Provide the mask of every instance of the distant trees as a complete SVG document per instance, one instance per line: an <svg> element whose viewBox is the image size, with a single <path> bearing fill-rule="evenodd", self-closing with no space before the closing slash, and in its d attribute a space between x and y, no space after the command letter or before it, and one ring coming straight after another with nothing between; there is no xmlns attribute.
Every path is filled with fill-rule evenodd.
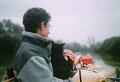
<svg viewBox="0 0 120 82"><path fill-rule="evenodd" d="M6 19L1 21L0 22L0 54L1 52L2 54L1 53L0 56L0 57L4 55L3 54L4 53L8 53L12 55L14 52L15 54L15 51L20 42L20 37L22 30L23 32L23 27L22 27L18 24L13 23L12 21L8 19L7 21Z"/></svg>
<svg viewBox="0 0 120 82"><path fill-rule="evenodd" d="M95 40L92 36L92 38L88 38L88 41L89 47L86 45L82 45L77 42L75 42L67 43L65 46L65 48L69 49L75 52L92 52L90 51L94 52L105 53L113 54L114 53L115 54L120 53L120 36L115 36L110 38L109 38L105 40L102 42L95 42Z"/></svg>
<svg viewBox="0 0 120 82"><path fill-rule="evenodd" d="M19 44L18 41L19 43L20 37L20 33L21 33L23 29L20 25L16 24L15 24L10 20L4 20L0 22L0 52L5 52L12 53L15 48L15 46Z"/></svg>
<svg viewBox="0 0 120 82"><path fill-rule="evenodd" d="M120 36L115 36L117 37L112 37L105 40L104 41L101 45L101 47L97 49L97 51L107 53L120 53Z"/></svg>
<svg viewBox="0 0 120 82"><path fill-rule="evenodd" d="M72 50L74 52L86 52L88 49L86 45L81 45L80 43L73 41L75 42L67 43L65 44L64 48Z"/></svg>
<svg viewBox="0 0 120 82"><path fill-rule="evenodd" d="M70 42L72 43L66 43L64 47L65 48L69 49L75 52L80 52L81 50L81 45L79 43L75 42Z"/></svg>
<svg viewBox="0 0 120 82"><path fill-rule="evenodd" d="M0 82L2 79L4 74L5 74L7 67L11 65L13 63L14 55L18 46L19 46L21 39L20 35L21 37L21 32L23 31L23 27L22 27L18 24L13 23L12 21L8 19L7 21L6 19L1 21L0 22Z"/></svg>

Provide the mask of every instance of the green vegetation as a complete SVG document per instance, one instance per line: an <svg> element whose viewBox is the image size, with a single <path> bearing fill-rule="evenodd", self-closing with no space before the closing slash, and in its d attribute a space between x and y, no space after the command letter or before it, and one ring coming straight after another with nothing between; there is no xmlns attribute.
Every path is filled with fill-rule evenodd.
<svg viewBox="0 0 120 82"><path fill-rule="evenodd" d="M4 21L0 21L0 81L1 81L3 76L5 73L6 68L11 65L12 65L14 57L14 55L16 51L16 49L17 49L19 45L21 40L20 36L23 29L20 25L16 24L15 24L10 20L2 20Z"/></svg>
<svg viewBox="0 0 120 82"><path fill-rule="evenodd" d="M120 56L119 58L120 54L120 36L116 36L109 38L105 40L103 41L105 42L95 45L95 51L100 54L101 58L103 59L106 64L114 67L120 67Z"/></svg>
<svg viewBox="0 0 120 82"><path fill-rule="evenodd" d="M108 39L107 39L100 45L102 46L97 49L98 52L107 53L113 54L114 53L115 54L120 53L120 36L116 36L118 37L112 37ZM97 47L97 46L96 45L96 47Z"/></svg>

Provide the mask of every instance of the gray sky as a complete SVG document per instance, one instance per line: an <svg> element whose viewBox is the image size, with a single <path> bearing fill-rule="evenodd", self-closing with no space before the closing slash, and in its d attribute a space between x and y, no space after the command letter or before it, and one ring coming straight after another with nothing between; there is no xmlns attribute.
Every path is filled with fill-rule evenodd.
<svg viewBox="0 0 120 82"><path fill-rule="evenodd" d="M76 41L82 44L85 43L87 43L89 37L94 37L96 41L102 41L107 38L114 36L120 36L120 0L0 0L0 20L5 19L5 18L10 19L14 22L18 23L22 25L22 17L24 13L28 8L35 7L40 7L44 8L50 13L52 17L52 22L51 20L52 27L50 37L57 39L60 39L66 41L64 42L69 42Z"/></svg>

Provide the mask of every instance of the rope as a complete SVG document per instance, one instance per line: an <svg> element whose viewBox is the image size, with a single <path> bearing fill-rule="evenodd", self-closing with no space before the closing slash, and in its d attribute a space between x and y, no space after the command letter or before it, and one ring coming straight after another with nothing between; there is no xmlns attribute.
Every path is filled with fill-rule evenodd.
<svg viewBox="0 0 120 82"><path fill-rule="evenodd" d="M15 79L15 77L8 79L4 81L1 82L9 82Z"/></svg>

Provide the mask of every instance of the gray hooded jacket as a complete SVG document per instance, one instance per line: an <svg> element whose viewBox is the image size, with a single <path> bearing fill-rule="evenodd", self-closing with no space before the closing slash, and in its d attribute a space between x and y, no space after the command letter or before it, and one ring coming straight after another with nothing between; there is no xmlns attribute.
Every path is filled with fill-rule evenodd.
<svg viewBox="0 0 120 82"><path fill-rule="evenodd" d="M51 59L50 52L51 46L50 41L49 39L33 33L27 32L23 32L22 35L22 40L23 40L16 54L15 66L16 68L18 82L73 82L69 79L65 80L59 79L53 76L53 71L50 59Z"/></svg>

